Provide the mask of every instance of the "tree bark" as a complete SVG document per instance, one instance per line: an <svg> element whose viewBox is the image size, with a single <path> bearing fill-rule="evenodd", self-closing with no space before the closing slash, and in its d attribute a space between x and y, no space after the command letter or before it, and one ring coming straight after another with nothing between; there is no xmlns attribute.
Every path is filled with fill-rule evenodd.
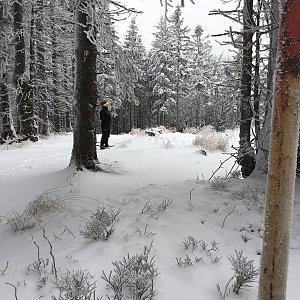
<svg viewBox="0 0 300 300"><path fill-rule="evenodd" d="M63 104L59 102L59 88L58 90L59 83L59 68L58 64L59 58L58 46L57 37L57 29L55 25L55 19L52 17L51 28L51 36L52 48L51 47L52 52L51 54L52 60L52 74L53 86L52 90L53 100L53 124L55 132L61 132L61 125L60 121L61 111L61 107L59 107ZM53 16L57 15L55 13L55 8L52 2L51 3L51 12L52 16Z"/></svg>
<svg viewBox="0 0 300 300"><path fill-rule="evenodd" d="M96 120L95 114L97 99L96 65L97 51L96 47L87 37L86 31L93 30L88 23L88 16L85 10L87 3L86 1L79 1L75 14L76 18L75 35L75 118L73 148L71 162L75 164L78 169L86 168L93 170L97 170L97 164L98 162L96 148L96 128L95 124Z"/></svg>
<svg viewBox="0 0 300 300"><path fill-rule="evenodd" d="M44 19L44 11L43 4L44 6L43 0L37 0L36 5L36 14L37 12L36 21L36 51L37 57L36 62L37 62L36 66L37 86L36 85L38 104L39 102L39 110L41 122L40 125L40 133L45 136L49 136L50 132L49 123L49 106L46 94L46 78L45 55L45 50L44 23L43 25Z"/></svg>
<svg viewBox="0 0 300 300"><path fill-rule="evenodd" d="M300 0L281 0L279 33L275 88L274 95L274 110L273 112L268 175L266 202L265 225L262 256L261 261L259 289L259 300L282 300L286 299L286 293L289 253L290 237L295 185L295 178L297 151L299 130L300 82L300 29L299 25L300 19Z"/></svg>
<svg viewBox="0 0 300 300"><path fill-rule="evenodd" d="M7 66L8 48L8 30L10 23L10 19L6 16L8 15L5 11L9 8L4 3L0 3L0 39L2 42L0 46L0 54L1 52L0 61L0 110L1 122L0 127L1 131L0 138L0 144L5 142L8 138L12 139L16 137L16 135L11 114L11 108L9 95L8 78Z"/></svg>
<svg viewBox="0 0 300 300"><path fill-rule="evenodd" d="M271 0L270 9L271 9L270 18L270 24L269 28L270 32L270 46L268 62L267 88L266 104L264 110L264 118L258 141L258 150L256 160L256 166L255 168L257 172L267 173L268 165L268 160L270 139L271 123L273 92L274 76L276 61L276 57L278 42L278 31L279 13L278 0Z"/></svg>
<svg viewBox="0 0 300 300"><path fill-rule="evenodd" d="M253 0L244 0L243 15L243 43L242 66L241 89L240 121L240 138L239 157L238 162L241 166L242 177L246 177L250 175L254 169L255 166L254 151L250 141L251 125L253 114L251 103L252 72L252 52L253 42L252 44L253 32L252 28L253 22Z"/></svg>
<svg viewBox="0 0 300 300"><path fill-rule="evenodd" d="M23 136L22 139L26 139L28 138L32 141L37 141L37 131L35 126L34 117L34 110L32 98L32 87L29 81L29 79L25 74L25 42L24 38L23 17L23 0L15 0L12 5L13 17L15 40L15 63L13 77L13 82L16 89L17 87L18 93L17 98L18 112L20 119L20 134Z"/></svg>
<svg viewBox="0 0 300 300"><path fill-rule="evenodd" d="M255 56L254 77L253 98L254 121L255 134L255 138L256 148L257 148L259 136L260 134L260 97L259 93L260 89L259 90L260 74L260 44L261 34L259 30L259 29L257 29L256 33L254 34L256 35L255 40ZM256 26L259 28L260 24L261 4L261 0L257 0L257 7Z"/></svg>

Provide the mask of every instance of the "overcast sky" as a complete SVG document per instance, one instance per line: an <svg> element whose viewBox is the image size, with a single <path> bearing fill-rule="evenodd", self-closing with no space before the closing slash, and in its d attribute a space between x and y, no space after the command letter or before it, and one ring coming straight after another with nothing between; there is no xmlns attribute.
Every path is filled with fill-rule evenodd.
<svg viewBox="0 0 300 300"><path fill-rule="evenodd" d="M224 6L221 0L194 0L195 4L194 6L189 0L185 0L185 6L182 10L185 24L190 27L192 33L194 30L196 25L201 25L204 30L204 35L209 35L222 33L232 25L230 21L221 16L209 16L208 14L212 9L223 8L229 9L233 6ZM148 51L150 49L153 38L153 34L156 30L155 26L157 26L161 17L164 13L164 9L160 4L160 0L119 0L119 2L129 7L133 7L144 12L144 13L137 16L137 23L139 28L139 32L142 36L142 40ZM117 22L116 27L122 42L124 36L126 33L130 20ZM213 51L216 55L220 55L223 51L226 56L228 52L227 47L222 47L216 42L216 38L212 37L210 39L213 47ZM174 7L181 2L179 0L173 0ZM173 14L173 10L169 10L169 15ZM222 41L221 37L217 40Z"/></svg>

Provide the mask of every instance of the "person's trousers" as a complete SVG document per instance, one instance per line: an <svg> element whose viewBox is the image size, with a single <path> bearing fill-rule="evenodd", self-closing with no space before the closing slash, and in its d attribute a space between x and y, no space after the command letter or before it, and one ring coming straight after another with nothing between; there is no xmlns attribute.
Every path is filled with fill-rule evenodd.
<svg viewBox="0 0 300 300"><path fill-rule="evenodd" d="M110 126L101 126L102 132L101 140L100 145L101 146L108 146L108 141L110 134Z"/></svg>

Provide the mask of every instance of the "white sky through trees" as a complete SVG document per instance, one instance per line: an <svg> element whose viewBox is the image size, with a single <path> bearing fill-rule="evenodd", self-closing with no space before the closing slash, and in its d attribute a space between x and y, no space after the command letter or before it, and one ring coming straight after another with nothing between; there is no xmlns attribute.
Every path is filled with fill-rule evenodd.
<svg viewBox="0 0 300 300"><path fill-rule="evenodd" d="M218 16L212 16L208 15L209 11L220 8L221 9L233 8L232 5L224 5L221 0L194 0L195 4L194 6L189 0L185 0L185 6L182 11L185 23L191 30L192 34L197 24L201 25L204 30L204 35L210 35L223 33L227 29L232 26L232 22L224 17ZM153 41L153 34L156 30L155 26L157 26L160 18L164 13L164 9L160 4L160 0L119 0L119 2L127 6L145 12L137 16L137 24L144 44L147 50L149 50L151 46L151 42ZM220 43L223 39L223 37L210 37L211 43L213 47L213 53L219 56L223 53L226 57L229 54L228 47L219 45L216 41L217 39ZM129 19L122 21L116 23L116 29L119 35L122 42L124 37L128 29L128 26L133 15ZM180 0L173 0L173 5L175 9L176 4L180 4ZM169 16L173 13L174 9L169 9Z"/></svg>

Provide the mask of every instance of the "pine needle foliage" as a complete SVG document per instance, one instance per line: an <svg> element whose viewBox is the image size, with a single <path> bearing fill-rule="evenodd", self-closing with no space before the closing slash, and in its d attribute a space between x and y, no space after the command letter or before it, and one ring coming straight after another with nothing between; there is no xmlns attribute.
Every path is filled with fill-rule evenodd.
<svg viewBox="0 0 300 300"><path fill-rule="evenodd" d="M221 299L225 300L228 295L232 292L239 294L240 290L250 288L257 278L259 273L259 270L255 268L253 264L253 260L248 260L248 258L243 256L243 251L239 251L235 250L235 257L233 256L228 257L228 258L232 265L232 270L234 271L234 275L230 278L225 287L223 293L219 284L216 285Z"/></svg>
<svg viewBox="0 0 300 300"><path fill-rule="evenodd" d="M252 287L252 283L256 281L256 279L258 276L259 270L255 268L253 264L253 260L248 260L246 256L245 258L243 255L243 251L239 251L235 250L235 257L231 256L228 258L232 265L232 270L234 270L234 275L235 281L233 285L233 290L236 294L242 289Z"/></svg>

